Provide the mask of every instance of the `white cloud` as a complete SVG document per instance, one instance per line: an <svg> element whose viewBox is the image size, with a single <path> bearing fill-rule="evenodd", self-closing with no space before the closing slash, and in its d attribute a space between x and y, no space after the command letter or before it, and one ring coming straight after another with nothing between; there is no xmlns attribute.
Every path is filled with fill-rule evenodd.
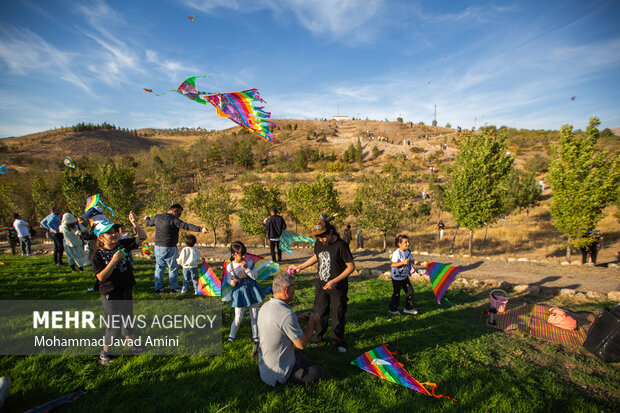
<svg viewBox="0 0 620 413"><path fill-rule="evenodd" d="M81 78L73 70L72 55L62 51L51 45L38 35L27 29L21 29L9 27L5 27L0 30L0 59L7 67L10 72L22 76L35 74L39 75L44 74L56 76L77 86L88 93L93 93Z"/></svg>
<svg viewBox="0 0 620 413"><path fill-rule="evenodd" d="M182 62L170 60L160 57L158 52L147 48L145 55L147 62L151 63L161 70L171 81L178 82L180 77L187 76L190 74L194 74L200 71L195 67L183 64Z"/></svg>

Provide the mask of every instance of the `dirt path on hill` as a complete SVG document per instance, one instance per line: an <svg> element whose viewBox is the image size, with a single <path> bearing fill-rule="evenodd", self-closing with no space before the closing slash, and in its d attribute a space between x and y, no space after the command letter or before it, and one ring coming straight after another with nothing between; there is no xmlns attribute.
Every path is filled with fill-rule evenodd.
<svg viewBox="0 0 620 413"><path fill-rule="evenodd" d="M552 264L529 262L510 262L495 260L486 260L479 257L468 258L433 255L414 255L416 260L425 261L435 261L459 266L466 269L461 274L468 279L506 281L515 284L527 284L555 288L570 288L579 291L590 291L606 294L611 291L620 290L620 270L616 268L585 266L563 266L556 264ZM354 251L356 266L358 270L367 269L385 271L389 270L389 254L370 250ZM287 266L301 263L311 256L312 250L308 248L292 250L293 256L283 255L283 266ZM210 248L200 247L203 257L222 260L226 257L227 249L223 248ZM270 255L268 247L249 248L249 251L266 257Z"/></svg>

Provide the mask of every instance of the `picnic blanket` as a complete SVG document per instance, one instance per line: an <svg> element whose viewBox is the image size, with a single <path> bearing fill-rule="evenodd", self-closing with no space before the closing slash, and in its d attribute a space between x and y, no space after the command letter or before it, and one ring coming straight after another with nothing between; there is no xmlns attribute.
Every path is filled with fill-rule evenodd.
<svg viewBox="0 0 620 413"><path fill-rule="evenodd" d="M562 345L576 347L581 347L586 339L589 328L595 319L595 315L590 313L584 312L576 313L565 310L565 312L577 321L577 328L574 330L566 330L552 325L547 322L550 307L537 304L527 304L507 310L503 313L498 313L496 319L496 323L493 327L503 331L516 329L533 336L539 339Z"/></svg>

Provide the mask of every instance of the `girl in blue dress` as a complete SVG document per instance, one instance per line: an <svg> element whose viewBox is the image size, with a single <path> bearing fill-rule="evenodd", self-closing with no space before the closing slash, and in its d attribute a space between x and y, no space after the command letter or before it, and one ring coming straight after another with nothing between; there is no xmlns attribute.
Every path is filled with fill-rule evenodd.
<svg viewBox="0 0 620 413"><path fill-rule="evenodd" d="M254 343L258 343L258 329L257 325L258 305L265 297L264 292L256 281L257 275L254 266L254 262L246 258L246 247L242 242L237 241L231 244L231 261L226 268L226 272L230 283L233 287L230 297L230 306L235 309L235 317L231 326L228 342L232 342L236 337L237 332L242 321L245 309L249 307L252 335Z"/></svg>

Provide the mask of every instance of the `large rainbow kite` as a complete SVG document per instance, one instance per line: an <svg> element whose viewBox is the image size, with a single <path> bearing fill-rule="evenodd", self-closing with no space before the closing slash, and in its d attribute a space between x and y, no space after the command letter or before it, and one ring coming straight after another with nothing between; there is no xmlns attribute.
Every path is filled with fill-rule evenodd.
<svg viewBox="0 0 620 413"><path fill-rule="evenodd" d="M437 303L440 304L441 299L455 278L462 270L462 268L451 266L447 264L432 262L425 263L430 281L433 287L434 293L437 299Z"/></svg>
<svg viewBox="0 0 620 413"><path fill-rule="evenodd" d="M202 264L199 268L199 276L197 288L197 294L203 296L222 296L221 282L203 258Z"/></svg>
<svg viewBox="0 0 620 413"><path fill-rule="evenodd" d="M64 165L70 168L76 169L75 168L75 164L72 159L68 156L66 156L63 161Z"/></svg>
<svg viewBox="0 0 620 413"><path fill-rule="evenodd" d="M314 238L307 237L288 230L283 230L280 239L280 249L287 254L292 255L291 249L291 242L305 242L314 245L316 241Z"/></svg>
<svg viewBox="0 0 620 413"><path fill-rule="evenodd" d="M456 402L458 401L447 396L435 394L436 384L428 382L421 383L416 380L406 371L401 363L397 362L392 353L388 350L385 344L363 354L350 363L356 365L363 370L378 376L383 379L399 384L419 392L428 396L432 396L436 398L446 398ZM424 386L431 386L431 393Z"/></svg>
<svg viewBox="0 0 620 413"><path fill-rule="evenodd" d="M172 92L178 93L198 103L206 105L210 102L216 109L217 115L221 117L227 117L237 124L268 142L278 143L271 131L276 125L271 121L271 113L265 111L263 106L258 106L257 103L266 103L261 98L257 89L254 88L237 92L223 93L201 92L197 90L195 82L196 78L201 77L212 77L210 76L193 76L188 78L176 89L167 91L159 94L155 94L151 89L144 89L145 92L152 93L159 96Z"/></svg>

